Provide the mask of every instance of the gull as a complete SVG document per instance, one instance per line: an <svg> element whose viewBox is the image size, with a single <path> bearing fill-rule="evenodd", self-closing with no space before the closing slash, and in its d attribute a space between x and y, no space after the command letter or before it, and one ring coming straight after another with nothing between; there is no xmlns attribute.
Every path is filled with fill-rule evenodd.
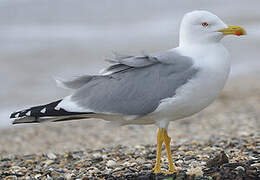
<svg viewBox="0 0 260 180"><path fill-rule="evenodd" d="M245 35L246 33L242 27L227 25L219 18L215 15L207 11L197 10L185 14L181 22L179 37L179 46L175 48L161 52L136 56L115 54L114 59L109 60L112 64L97 75L84 75L69 80L57 79L57 85L74 90L72 94L60 100L43 105L33 107L12 113L10 117L14 119L13 124L26 123L39 123L47 121L55 122L60 121L95 118L102 119L121 125L136 124L154 124L158 126L157 141L157 153L155 165L153 169L154 173L173 173L178 170L174 165L172 157L170 143L171 139L168 135L167 131L169 123L176 120L185 118L199 112L213 102L218 96L224 87L230 71L230 62L229 53L220 41L225 35ZM168 171L162 171L160 166L161 153L163 144L165 144L168 160Z"/></svg>

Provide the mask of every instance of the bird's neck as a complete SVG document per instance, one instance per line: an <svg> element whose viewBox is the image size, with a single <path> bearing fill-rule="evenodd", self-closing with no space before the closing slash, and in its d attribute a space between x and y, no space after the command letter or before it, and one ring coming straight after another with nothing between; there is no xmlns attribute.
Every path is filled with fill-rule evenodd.
<svg viewBox="0 0 260 180"><path fill-rule="evenodd" d="M181 54L185 54L187 56L194 57L198 59L198 61L211 61L211 59L212 59L216 60L212 57L217 57L217 59L222 59L225 61L228 60L229 53L228 52L224 46L219 42L220 43L209 43L203 44L205 43L199 44L183 44L177 48L178 50ZM217 60L219 61L221 60Z"/></svg>
<svg viewBox="0 0 260 180"><path fill-rule="evenodd" d="M192 39L180 38L179 45L180 47L197 46L218 46L220 43L220 41L212 41L208 39Z"/></svg>
<svg viewBox="0 0 260 180"><path fill-rule="evenodd" d="M190 34L192 33L188 33L185 31L180 31L179 42L179 46L184 47L184 46L188 46L205 45L205 46L210 45L214 45L219 44L221 40L223 37L223 35L217 34L213 34L213 33L209 35L205 36L197 36Z"/></svg>
<svg viewBox="0 0 260 180"><path fill-rule="evenodd" d="M190 51L192 51L200 53L203 53L200 51L202 51L206 53L205 51L213 49L214 51L214 49L218 49L218 47L223 47L223 45L222 44L218 42L219 43L181 43L179 44L179 48L177 49L181 49L187 51L185 50Z"/></svg>

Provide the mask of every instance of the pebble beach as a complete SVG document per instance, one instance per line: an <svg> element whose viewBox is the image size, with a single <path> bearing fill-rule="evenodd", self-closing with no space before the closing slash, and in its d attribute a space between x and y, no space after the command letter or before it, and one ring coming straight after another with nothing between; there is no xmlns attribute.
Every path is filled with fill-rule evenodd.
<svg viewBox="0 0 260 180"><path fill-rule="evenodd" d="M163 179L167 178L178 179L260 179L260 136L259 132L260 126L260 92L259 77L253 75L240 77L230 80L219 98L210 106L198 114L188 119L172 122L169 128L169 134L172 138L172 151L175 164L178 168L178 173L171 175L156 175L152 173L152 168L155 163L156 153L156 126L133 126L115 127L106 122L95 119L87 121L78 121L63 123L52 123L16 126L0 130L0 179L125 179ZM167 158L163 150L162 168L167 170Z"/></svg>

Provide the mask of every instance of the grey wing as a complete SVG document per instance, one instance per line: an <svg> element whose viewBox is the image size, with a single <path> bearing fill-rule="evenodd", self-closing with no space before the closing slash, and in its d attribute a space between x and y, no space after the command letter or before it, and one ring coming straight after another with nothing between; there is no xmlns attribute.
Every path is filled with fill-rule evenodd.
<svg viewBox="0 0 260 180"><path fill-rule="evenodd" d="M60 78L59 77L55 78L55 80L57 84L57 86L67 89L78 89L80 88L89 82L97 77L97 76L86 75L82 75L82 76L75 77L69 80L65 80Z"/></svg>
<svg viewBox="0 0 260 180"><path fill-rule="evenodd" d="M144 115L153 112L158 106L161 100L175 95L177 89L186 83L199 71L193 67L193 62L191 58L178 55L174 52L170 51L164 53L156 54L149 56L143 56L119 58L114 65L110 66L107 70L109 75L97 76L93 78L80 88L71 96L71 100L79 106L79 107L92 110L96 113L111 113L129 115Z"/></svg>

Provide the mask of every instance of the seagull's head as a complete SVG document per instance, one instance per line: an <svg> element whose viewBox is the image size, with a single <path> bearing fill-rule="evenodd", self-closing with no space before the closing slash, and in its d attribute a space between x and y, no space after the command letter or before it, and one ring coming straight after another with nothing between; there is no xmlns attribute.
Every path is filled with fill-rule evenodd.
<svg viewBox="0 0 260 180"><path fill-rule="evenodd" d="M238 36L247 34L246 33L246 32L242 27L238 26L236 26L226 25L220 18L213 14L207 11L192 11L192 12L185 14L183 18L181 23L180 34L180 45L191 44L215 43L219 42L225 35L236 35Z"/></svg>

